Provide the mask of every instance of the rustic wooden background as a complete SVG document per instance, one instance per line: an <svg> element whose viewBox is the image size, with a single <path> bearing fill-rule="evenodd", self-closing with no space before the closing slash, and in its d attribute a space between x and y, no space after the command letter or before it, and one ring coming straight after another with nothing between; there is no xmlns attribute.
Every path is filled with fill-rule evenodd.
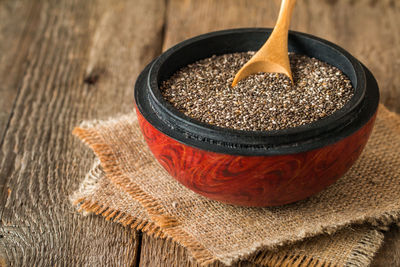
<svg viewBox="0 0 400 267"><path fill-rule="evenodd" d="M185 250L175 244L134 232L95 216L82 217L70 206L68 195L75 190L93 161L93 154L71 135L71 131L81 120L106 117L131 111L133 107L133 84L139 72L151 59L170 46L186 38L213 30L247 26L272 27L277 16L279 0L84 0L41 1L37 0L0 0L0 265L27 266L55 265L96 266L185 266L190 264ZM381 90L381 101L394 111L400 112L400 0L298 0L292 23L292 29L311 33L337 43L352 53L370 68L378 80ZM400 266L400 230L394 225L386 235L385 244L374 261L374 266ZM254 266L244 262L239 266Z"/></svg>

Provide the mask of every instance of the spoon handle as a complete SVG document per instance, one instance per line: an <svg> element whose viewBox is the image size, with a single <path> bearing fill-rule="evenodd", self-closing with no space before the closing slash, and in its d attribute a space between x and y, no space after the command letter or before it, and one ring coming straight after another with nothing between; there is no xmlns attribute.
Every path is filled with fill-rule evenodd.
<svg viewBox="0 0 400 267"><path fill-rule="evenodd" d="M276 25L276 28L279 28L280 32L284 33L288 31L289 29L292 14L296 1L297 0L282 0L278 17Z"/></svg>
<svg viewBox="0 0 400 267"><path fill-rule="evenodd" d="M288 32L290 24L291 17L296 1L297 0L282 0L278 17L277 22L270 36L266 42L257 53L255 57L261 59L265 61L271 61L277 63L285 68L289 77L293 81L290 69L288 54Z"/></svg>

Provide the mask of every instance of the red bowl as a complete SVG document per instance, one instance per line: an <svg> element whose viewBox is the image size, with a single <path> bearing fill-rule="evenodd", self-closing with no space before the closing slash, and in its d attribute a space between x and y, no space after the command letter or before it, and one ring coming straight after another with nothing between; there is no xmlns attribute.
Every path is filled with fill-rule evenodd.
<svg viewBox="0 0 400 267"><path fill-rule="evenodd" d="M162 166L177 180L190 189L208 198L231 204L250 206L273 206L286 204L306 198L322 190L340 178L352 165L362 152L372 130L379 100L379 92L377 84L371 73L359 62L343 49L329 42L307 34L291 32L289 36L289 50L317 58L341 69L350 79L355 89L355 95L342 109L323 119L309 124L289 129L265 132L233 130L210 125L192 119L181 113L164 100L159 90L159 85L176 71L182 67L203 58L218 54L257 50L269 36L271 29L250 28L215 32L193 38L178 44L161 55L146 67L137 80L135 87L135 96L136 110L143 135L151 151Z"/></svg>

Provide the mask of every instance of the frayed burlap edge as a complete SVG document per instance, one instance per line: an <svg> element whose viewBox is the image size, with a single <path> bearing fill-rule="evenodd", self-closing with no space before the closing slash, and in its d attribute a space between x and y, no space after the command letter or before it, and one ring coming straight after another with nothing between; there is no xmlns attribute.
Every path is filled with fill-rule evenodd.
<svg viewBox="0 0 400 267"><path fill-rule="evenodd" d="M326 262L322 259L307 255L290 255L267 250L266 251L262 251L249 258L249 261L264 266L285 266L308 267L316 267L325 266ZM357 266L368 266L371 262L377 251L383 243L384 239L383 231L377 229L375 230L371 230L358 244L353 250L353 251L346 260L344 267Z"/></svg>
<svg viewBox="0 0 400 267"><path fill-rule="evenodd" d="M78 212L85 212L103 216L106 220L114 222L119 223L125 227L129 227L135 230L144 232L154 237L165 238L173 238L166 235L160 227L151 222L135 218L118 210L109 207L96 202L91 201L84 198L81 198L74 201L73 205L77 206Z"/></svg>
<svg viewBox="0 0 400 267"><path fill-rule="evenodd" d="M376 230L372 231L359 242L358 246L354 249L352 254L348 258L345 266L368 266L371 262L376 253L383 243L384 239L384 235L382 231ZM373 240L378 240L376 239L380 239L380 243L373 242Z"/></svg>
<svg viewBox="0 0 400 267"><path fill-rule="evenodd" d="M160 227L162 229L164 237L170 238L182 246L186 247L199 264L204 265L211 264L218 261L207 249L179 226L179 222L172 216L168 215L160 203L155 199L143 192L138 185L133 183L125 176L117 163L117 159L114 154L112 149L95 130L79 128L78 127L73 130L73 134L78 137L95 152L100 161L101 166L109 178L115 185L119 186L133 198L141 204L146 211L153 223L137 220L125 214L125 219L121 221L122 214L119 218L120 222L136 230L141 230L153 236L161 235ZM80 209L102 215L110 220L120 212L113 210L98 203L94 203L80 199L76 199L75 204L80 203Z"/></svg>
<svg viewBox="0 0 400 267"><path fill-rule="evenodd" d="M78 212L85 212L103 216L108 221L119 223L125 227L129 227L136 231L141 231L153 237L167 239L177 242L176 238L165 233L163 229L151 222L135 218L118 210L108 207L97 202L89 201L84 198L80 198L73 201L73 205L77 206ZM273 251L257 251L255 256L251 257L247 260L256 264L264 266L286 266L309 267L318 267L325 266L326 262L324 260L305 255L281 255L277 254ZM345 267L349 266L368 266L371 262L376 252L382 244L384 240L384 235L382 231L378 230L374 230L363 239L354 250L347 260ZM196 259L201 265L206 265L214 263L219 260L205 261L201 263ZM379 243L375 241L379 239ZM184 246L186 244L180 244Z"/></svg>

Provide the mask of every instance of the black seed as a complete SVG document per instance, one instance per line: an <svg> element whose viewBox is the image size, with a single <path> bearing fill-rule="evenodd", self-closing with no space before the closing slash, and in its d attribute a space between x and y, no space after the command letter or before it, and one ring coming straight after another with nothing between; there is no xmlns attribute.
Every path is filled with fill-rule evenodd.
<svg viewBox="0 0 400 267"><path fill-rule="evenodd" d="M235 74L251 57L255 52L246 52L214 56L198 61L179 70L168 80L163 82L160 89L165 99L172 103L175 108L189 116L198 120L223 127L244 130L268 131L294 127L309 123L330 115L344 106L354 94L354 90L349 79L338 69L324 62L303 55L289 54L293 76L295 84L291 84L290 79L282 74L270 73L260 73L249 77L239 82L234 88L230 87Z"/></svg>

